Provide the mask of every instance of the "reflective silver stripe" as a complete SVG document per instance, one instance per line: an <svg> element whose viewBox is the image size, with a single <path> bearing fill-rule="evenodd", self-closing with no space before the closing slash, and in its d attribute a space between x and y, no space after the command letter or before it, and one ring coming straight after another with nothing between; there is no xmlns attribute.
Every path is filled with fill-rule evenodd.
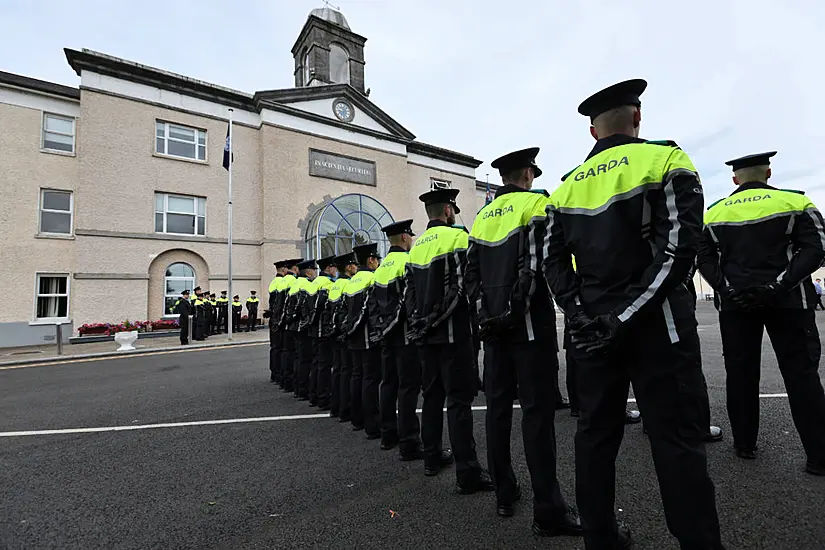
<svg viewBox="0 0 825 550"><path fill-rule="evenodd" d="M709 225L707 226L706 226L711 237L714 242L714 243L718 244L719 242L718 238L712 227Z"/></svg>
<svg viewBox="0 0 825 550"><path fill-rule="evenodd" d="M448 319L447 323L448 333L448 342L450 343L454 343L453 328L453 320L451 315Z"/></svg>
<svg viewBox="0 0 825 550"><path fill-rule="evenodd" d="M529 251L531 259L530 268L535 273L538 269L537 245L535 235L535 226L538 220L539 219L534 218L527 226L528 230L528 235Z"/></svg>
<svg viewBox="0 0 825 550"><path fill-rule="evenodd" d="M679 240L679 232L681 228L681 224L678 218L678 210L676 204L675 189L669 184L673 178L686 170L675 170L667 174L663 188L665 196L667 208L672 225L668 235L668 244L667 249L674 253L677 248Z"/></svg>
<svg viewBox="0 0 825 550"><path fill-rule="evenodd" d="M524 226L518 226L513 229L506 235L500 239L496 241L490 241L482 239L477 236L470 236L469 239L470 242L484 245L490 247L494 247L499 246L505 244L512 236L516 234L523 229Z"/></svg>
<svg viewBox="0 0 825 550"><path fill-rule="evenodd" d="M820 220L820 215L819 211L815 208L811 208L804 210L812 219L817 230L818 234L820 238L820 243L824 251L825 249L825 230L823 230L823 226Z"/></svg>
<svg viewBox="0 0 825 550"><path fill-rule="evenodd" d="M604 204L592 209L587 208L559 207L557 208L559 212L567 214L591 216L595 216L605 211L615 203L630 199L644 193L649 189L661 186L661 182L652 182L644 183L630 190L611 196Z"/></svg>
<svg viewBox="0 0 825 550"><path fill-rule="evenodd" d="M417 264L411 261L407 261L407 265L414 268L425 269L429 267L433 263L438 260L444 259L455 252L455 250L464 250L463 248L461 249L455 249L451 251L435 256L431 258L424 264Z"/></svg>
<svg viewBox="0 0 825 550"><path fill-rule="evenodd" d="M625 322L645 304L651 299L669 273L673 263L673 258L669 256L662 265L660 270L649 287L623 312L618 317L620 321Z"/></svg>
<svg viewBox="0 0 825 550"><path fill-rule="evenodd" d="M679 342L679 338L678 334L676 330L675 322L673 316L669 298L666 298L664 301L662 306L666 324L671 343L675 343Z"/></svg>
<svg viewBox="0 0 825 550"><path fill-rule="evenodd" d="M532 341L535 339L531 316L529 309L528 308L525 318L525 322L527 331L528 341Z"/></svg>
<svg viewBox="0 0 825 550"><path fill-rule="evenodd" d="M754 219L735 222L711 222L705 225L709 227L718 226L743 226L756 224L785 216L790 216L792 217L797 213L793 212L779 212Z"/></svg>
<svg viewBox="0 0 825 550"><path fill-rule="evenodd" d="M786 252L789 264L793 256L793 243L789 243ZM786 269L781 272L776 279L777 282L782 282L787 272L787 266Z"/></svg>
<svg viewBox="0 0 825 550"><path fill-rule="evenodd" d="M790 235L792 232L794 225L796 217L795 215L791 215L789 221L788 225L786 229L786 235Z"/></svg>

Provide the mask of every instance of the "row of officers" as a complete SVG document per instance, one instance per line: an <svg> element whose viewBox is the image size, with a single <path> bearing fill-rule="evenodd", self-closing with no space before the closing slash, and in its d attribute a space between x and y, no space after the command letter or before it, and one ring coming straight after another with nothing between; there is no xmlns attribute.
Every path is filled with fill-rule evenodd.
<svg viewBox="0 0 825 550"><path fill-rule="evenodd" d="M595 145L580 165L565 175L553 194L531 188L542 172L535 161L539 148L516 151L494 161L504 184L477 215L471 233L455 225L457 190L435 190L420 196L430 223L415 241L410 219L383 227L392 247L382 261L374 244L356 247L352 253L315 260L292 259L276 262L277 275L269 286L270 366L272 381L380 442L382 449L398 448L402 460L424 459L424 475L432 476L454 461L457 492L495 491L498 515L511 516L522 491L511 465L510 440L514 400L520 402L525 453L533 490L533 532L545 536L583 536L587 549L629 548L631 532L615 515L615 462L624 431L626 401L632 384L650 442L668 527L683 549L723 549L714 485L708 473L706 448L711 411L701 361L692 279L697 268L716 290L727 377L727 404L736 456L756 459L762 331L768 330L787 389L792 416L807 455L806 472L825 476L825 397L818 373L820 343L814 316L815 292L809 277L825 260L823 218L805 194L769 186L771 152L731 160L735 192L705 210L701 181L690 159L674 142L639 139L643 80L630 80L599 91L581 104L578 111L589 118ZM557 386L556 302L564 315L569 395L579 412L575 451L577 509L569 504L557 479L554 416ZM476 359L483 341L488 475L477 458L471 405L479 389ZM442 408L446 405L451 452L442 447ZM420 391L423 395L421 426L415 411Z"/></svg>
<svg viewBox="0 0 825 550"><path fill-rule="evenodd" d="M209 336L228 332L229 313L231 305L232 332L237 333L241 331L242 319L242 313L244 306L239 295L234 295L231 304L227 296L227 291L221 291L221 296L202 290L199 286L194 288L194 299L190 295L189 290L184 290L179 298L170 309L170 313L179 314L180 332L180 340L182 345L187 345L189 341L190 320L193 324L192 329L192 338L197 341L203 341ZM255 290L251 290L250 295L245 302L247 313L246 331L255 331L258 317L259 299Z"/></svg>

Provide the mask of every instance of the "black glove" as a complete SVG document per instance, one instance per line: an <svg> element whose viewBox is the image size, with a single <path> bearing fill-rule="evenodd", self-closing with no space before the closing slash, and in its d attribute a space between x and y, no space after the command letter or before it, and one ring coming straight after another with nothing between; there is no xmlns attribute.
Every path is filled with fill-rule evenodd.
<svg viewBox="0 0 825 550"><path fill-rule="evenodd" d="M509 314L505 314L486 319L481 322L479 328L479 338L484 341L491 341L500 337L510 329L513 325L513 317Z"/></svg>
<svg viewBox="0 0 825 550"><path fill-rule="evenodd" d="M383 339L381 333L376 331L372 331L369 335L369 343L372 344L380 344Z"/></svg>
<svg viewBox="0 0 825 550"><path fill-rule="evenodd" d="M622 323L615 314L609 313L596 316L592 321L575 330L571 329L571 341L577 349L590 353L603 350L614 344L622 328Z"/></svg>
<svg viewBox="0 0 825 550"><path fill-rule="evenodd" d="M266 319L270 318L272 315L271 311L269 310L264 310L262 317Z"/></svg>
<svg viewBox="0 0 825 550"><path fill-rule="evenodd" d="M568 320L568 325L571 333L578 330L591 323L594 320L590 316L583 312L578 312L573 317Z"/></svg>
<svg viewBox="0 0 825 550"><path fill-rule="evenodd" d="M757 305L766 306L771 305L777 296L781 294L785 290L782 284L778 282L770 282L756 287L753 289L754 301Z"/></svg>
<svg viewBox="0 0 825 550"><path fill-rule="evenodd" d="M425 319L419 318L409 320L406 335L408 340L412 342L416 342L422 339L426 334L428 330L428 325Z"/></svg>

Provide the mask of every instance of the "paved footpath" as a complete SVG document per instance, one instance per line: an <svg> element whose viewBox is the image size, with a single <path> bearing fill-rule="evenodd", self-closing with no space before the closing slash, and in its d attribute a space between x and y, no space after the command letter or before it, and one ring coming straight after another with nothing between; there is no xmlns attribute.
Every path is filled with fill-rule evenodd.
<svg viewBox="0 0 825 550"><path fill-rule="evenodd" d="M583 548L578 538L539 539L530 534L531 497L518 424L514 427L514 467L526 491L513 519L497 518L491 494L454 495L452 469L434 478L424 478L422 463L399 463L394 452L381 452L377 443L284 394L268 383L267 345L250 345L0 369L0 549L48 548L400 548ZM726 548L825 549L825 480L803 473L804 455L792 425L783 386L771 353L763 366L760 459L747 462L734 458L729 440L709 447L711 472L717 486L719 510ZM647 441L639 426L628 427L617 467L617 509L632 528L639 549L676 549L666 527ZM705 366L715 422L728 429L718 331L712 312L703 310L701 322ZM573 502L573 419L561 413L556 418L560 480L567 498ZM475 430L479 453L485 463L484 395L477 400Z"/></svg>

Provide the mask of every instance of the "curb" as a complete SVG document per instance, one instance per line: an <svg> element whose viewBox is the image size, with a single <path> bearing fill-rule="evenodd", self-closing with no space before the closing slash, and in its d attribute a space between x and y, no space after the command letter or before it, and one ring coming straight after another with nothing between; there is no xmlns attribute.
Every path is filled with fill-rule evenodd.
<svg viewBox="0 0 825 550"><path fill-rule="evenodd" d="M257 345L270 343L268 339L262 339L258 340L251 340L239 342L236 341L230 342L199 344L183 346L144 348L120 352L116 351L80 354L65 355L23 359L0 362L0 368L16 366L44 364L45 363L57 363L89 359L112 357L120 358L150 354L161 352L207 350L211 348L216 348L232 346L251 345Z"/></svg>

